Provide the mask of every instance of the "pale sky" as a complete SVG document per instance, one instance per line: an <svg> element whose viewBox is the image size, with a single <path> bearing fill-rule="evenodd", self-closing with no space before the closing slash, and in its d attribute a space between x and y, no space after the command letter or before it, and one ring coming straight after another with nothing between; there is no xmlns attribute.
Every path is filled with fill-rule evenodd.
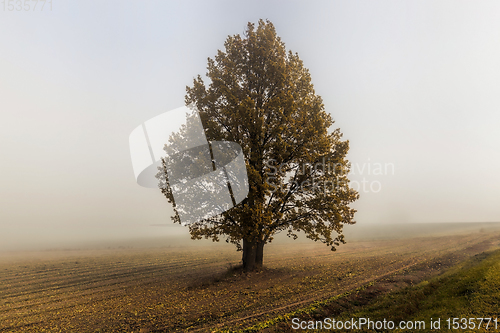
<svg viewBox="0 0 500 333"><path fill-rule="evenodd" d="M242 34L248 21L257 22L259 18L271 20L288 49L298 53L311 73L315 88L351 146L348 157L354 167L353 181L366 179L367 192L360 191L356 219L360 225L417 222L477 222L500 221L500 131L500 3L496 1L196 1L52 1L52 7L27 11L0 7L0 237L0 249L36 242L49 246L59 240L94 240L110 238L148 237L185 233L185 229L155 227L150 225L170 223L170 207L158 190L143 188L136 184L127 140L132 130L150 118L183 105L186 86L199 74L205 75L207 58L214 56L228 35ZM376 168L378 163L391 166L387 175L368 174L368 167Z"/></svg>

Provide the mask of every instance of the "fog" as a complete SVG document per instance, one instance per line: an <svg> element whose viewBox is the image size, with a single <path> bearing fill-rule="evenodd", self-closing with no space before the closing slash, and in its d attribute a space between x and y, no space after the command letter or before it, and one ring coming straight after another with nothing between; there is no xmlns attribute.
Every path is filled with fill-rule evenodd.
<svg viewBox="0 0 500 333"><path fill-rule="evenodd" d="M393 230L392 225L425 223L413 230L444 222L479 223L500 221L500 155L500 93L500 27L498 2L432 1L405 2L390 1L259 1L249 3L224 1L151 1L146 3L135 1L80 1L71 3L53 0L52 7L27 11L0 6L0 250L104 246L130 246L137 240L164 245L191 242L186 229L171 223L172 209L158 190L142 188L135 182L127 139L133 129L150 118L183 105L185 89L197 74L205 74L207 57L213 57L228 35L242 34L248 21L255 22L261 18L271 20L288 49L297 52L310 72L317 93L323 97L325 107L350 143L351 179L359 186L360 200L355 203L357 225L347 227L346 235L355 238L356 230Z"/></svg>

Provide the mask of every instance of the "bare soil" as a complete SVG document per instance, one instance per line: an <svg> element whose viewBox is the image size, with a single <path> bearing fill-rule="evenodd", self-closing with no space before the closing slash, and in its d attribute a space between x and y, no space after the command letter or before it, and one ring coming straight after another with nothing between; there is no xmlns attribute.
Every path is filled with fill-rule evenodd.
<svg viewBox="0 0 500 333"><path fill-rule="evenodd" d="M245 273L235 269L241 257L231 246L178 249L131 249L57 252L31 257L14 256L0 262L0 332L177 332L193 331L208 332L225 329L239 330L301 308L315 301L342 294L369 282L373 284L363 291L338 300L325 310L329 315L345 310L354 305L364 304L374 297L391 290L413 284L444 271L447 267L483 251L498 247L500 233L494 232L478 232L459 235L353 242L340 247L338 251L333 252L323 245L314 243L269 244L265 249L265 269L259 272ZM283 323L267 331L288 331L289 323Z"/></svg>

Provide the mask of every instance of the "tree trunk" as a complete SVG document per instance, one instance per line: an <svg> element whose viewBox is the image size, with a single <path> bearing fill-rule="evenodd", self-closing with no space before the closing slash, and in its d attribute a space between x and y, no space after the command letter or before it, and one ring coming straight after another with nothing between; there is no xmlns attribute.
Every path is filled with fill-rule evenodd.
<svg viewBox="0 0 500 333"><path fill-rule="evenodd" d="M256 249L255 243L247 241L248 240L243 239L243 253L242 257L243 267L245 271L251 271L255 269Z"/></svg>
<svg viewBox="0 0 500 333"><path fill-rule="evenodd" d="M257 268L262 268L263 264L263 251L265 243L265 241L262 241L257 244L256 255L256 257L255 264Z"/></svg>
<svg viewBox="0 0 500 333"><path fill-rule="evenodd" d="M242 257L243 267L245 271L251 271L262 268L263 262L263 250L265 241L255 242L251 242L244 239L243 242L243 253Z"/></svg>

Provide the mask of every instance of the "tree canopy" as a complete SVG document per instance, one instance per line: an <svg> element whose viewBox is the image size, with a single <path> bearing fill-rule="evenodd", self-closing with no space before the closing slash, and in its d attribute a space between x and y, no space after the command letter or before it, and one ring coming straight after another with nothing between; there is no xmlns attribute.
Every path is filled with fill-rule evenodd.
<svg viewBox="0 0 500 333"><path fill-rule="evenodd" d="M229 36L224 44L224 50L219 50L214 58L208 58L207 83L198 75L191 87L187 87L186 104L197 107L208 141L230 141L238 143L242 148L246 164L249 186L248 196L233 208L219 215L189 224L192 239L209 238L217 242L221 238L236 245L238 250L243 250L243 265L247 270L262 266L264 245L272 240L275 234L283 231L295 239L298 232L303 232L310 239L323 242L333 250L344 241L343 225L354 224L354 210L349 205L360 196L348 184L349 163L346 158L349 147L348 141L342 141L342 134L339 129L330 130L334 122L330 114L326 112L321 97L315 93L310 74L297 54L287 51L271 22L260 20L257 25L249 23L243 37L239 35ZM161 189L170 202L175 203L168 187ZM163 168L160 173L165 179L169 177ZM178 214L172 219L180 223Z"/></svg>

